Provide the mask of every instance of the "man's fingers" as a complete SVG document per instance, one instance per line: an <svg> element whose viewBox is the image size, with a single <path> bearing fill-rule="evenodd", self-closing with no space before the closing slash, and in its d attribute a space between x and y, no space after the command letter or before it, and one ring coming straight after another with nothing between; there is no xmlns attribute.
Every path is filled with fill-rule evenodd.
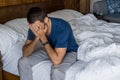
<svg viewBox="0 0 120 80"><path fill-rule="evenodd" d="M35 23L33 26L35 31L37 31L39 28Z"/></svg>
<svg viewBox="0 0 120 80"><path fill-rule="evenodd" d="M40 24L36 23L35 25L39 28L37 29L42 29L42 26Z"/></svg>
<svg viewBox="0 0 120 80"><path fill-rule="evenodd" d="M32 24L29 25L29 26L33 33L36 34L36 32L39 30Z"/></svg>

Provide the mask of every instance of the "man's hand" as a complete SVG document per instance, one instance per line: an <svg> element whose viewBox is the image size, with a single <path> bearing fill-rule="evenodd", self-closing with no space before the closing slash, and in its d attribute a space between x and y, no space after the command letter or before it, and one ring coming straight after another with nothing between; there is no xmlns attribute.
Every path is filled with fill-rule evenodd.
<svg viewBox="0 0 120 80"><path fill-rule="evenodd" d="M32 31L36 37L39 37L37 31L40 29L38 27L33 24L29 24L29 27Z"/></svg>
<svg viewBox="0 0 120 80"><path fill-rule="evenodd" d="M37 33L40 39L41 38L43 37L41 36L46 36L48 28L46 24L44 23L37 23L36 21L35 25L39 28L37 32Z"/></svg>
<svg viewBox="0 0 120 80"><path fill-rule="evenodd" d="M30 28L37 38L38 36L40 40L44 42L43 37L46 37L48 29L48 28L47 24L39 21L37 21L34 23L29 25Z"/></svg>

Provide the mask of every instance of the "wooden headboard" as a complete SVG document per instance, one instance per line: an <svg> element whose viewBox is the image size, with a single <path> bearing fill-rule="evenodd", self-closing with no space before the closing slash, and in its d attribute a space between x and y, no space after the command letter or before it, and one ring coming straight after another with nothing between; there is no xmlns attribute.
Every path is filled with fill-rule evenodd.
<svg viewBox="0 0 120 80"><path fill-rule="evenodd" d="M56 11L57 10L64 9L64 0L47 0L42 2L41 0L41 2L27 3L16 5L7 6L3 7L0 7L0 23L4 23L9 20L13 19L18 18L26 17L26 15L28 11L31 7L39 7L44 9L48 12Z"/></svg>
<svg viewBox="0 0 120 80"><path fill-rule="evenodd" d="M13 19L18 18L26 17L26 15L28 11L31 7L39 7L44 9L48 12L50 12L66 8L69 9L73 9L79 11L84 14L88 13L89 12L90 4L90 0L17 0L13 1L7 0L2 0L2 3L0 0L0 23L4 23L9 20Z"/></svg>

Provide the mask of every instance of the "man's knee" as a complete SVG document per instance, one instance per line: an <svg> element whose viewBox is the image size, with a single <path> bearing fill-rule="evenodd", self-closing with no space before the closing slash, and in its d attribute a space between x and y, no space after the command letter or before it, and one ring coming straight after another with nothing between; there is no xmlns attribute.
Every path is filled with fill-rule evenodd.
<svg viewBox="0 0 120 80"><path fill-rule="evenodd" d="M21 57L18 61L18 68L22 66L25 66L27 62L28 65L28 58L26 57Z"/></svg>

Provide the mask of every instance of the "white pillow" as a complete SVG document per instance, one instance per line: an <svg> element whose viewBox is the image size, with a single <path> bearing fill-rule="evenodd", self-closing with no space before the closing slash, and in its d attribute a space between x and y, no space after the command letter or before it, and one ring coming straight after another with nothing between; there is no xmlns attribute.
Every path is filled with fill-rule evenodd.
<svg viewBox="0 0 120 80"><path fill-rule="evenodd" d="M7 22L4 24L6 25L18 33L18 35L21 34L24 38L26 41L28 29L29 27L28 28L28 23L26 18L16 18L18 19L14 19Z"/></svg>
<svg viewBox="0 0 120 80"><path fill-rule="evenodd" d="M17 42L18 38L18 36L15 31L14 31L8 27L7 27L4 25L0 24L0 50L2 54L6 53L11 46Z"/></svg>
<svg viewBox="0 0 120 80"><path fill-rule="evenodd" d="M67 21L77 18L81 17L82 15L83 17L83 14L77 11L70 9L62 9L64 10L60 10L53 12L49 13L48 16L50 17L61 18Z"/></svg>

